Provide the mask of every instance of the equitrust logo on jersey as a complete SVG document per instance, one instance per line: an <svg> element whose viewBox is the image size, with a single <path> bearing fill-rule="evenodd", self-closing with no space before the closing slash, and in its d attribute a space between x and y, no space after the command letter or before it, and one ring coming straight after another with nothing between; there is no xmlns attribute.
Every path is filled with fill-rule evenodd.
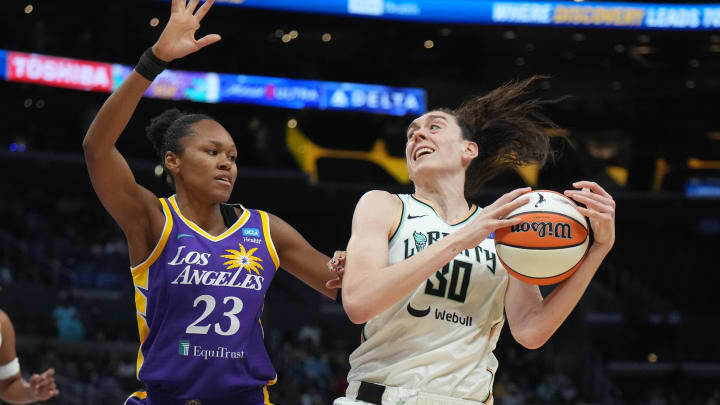
<svg viewBox="0 0 720 405"><path fill-rule="evenodd" d="M199 345L191 345L190 340L184 339L179 341L178 354L185 357L199 357L207 360L211 358L240 359L244 358L244 352L240 351L232 351L225 347L219 346L213 349L206 349Z"/></svg>
<svg viewBox="0 0 720 405"><path fill-rule="evenodd" d="M189 340L180 340L179 344L178 353L179 355L184 356L188 356L189 354L189 350L190 344Z"/></svg>

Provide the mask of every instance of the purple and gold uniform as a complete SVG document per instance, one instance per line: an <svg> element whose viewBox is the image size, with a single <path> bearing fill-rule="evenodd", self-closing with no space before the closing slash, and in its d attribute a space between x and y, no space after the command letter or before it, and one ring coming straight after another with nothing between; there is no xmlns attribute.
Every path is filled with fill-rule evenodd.
<svg viewBox="0 0 720 405"><path fill-rule="evenodd" d="M131 270L134 283L138 326L141 343L137 359L137 377L146 387L147 391L134 393L125 404L164 405L168 404L237 405L270 404L266 386L276 383L276 374L264 345L261 318L265 295L279 265L279 260L270 235L268 214L262 211L246 209L233 225L220 235L212 236L183 216L173 195L167 199L160 199L166 220L161 238L149 257Z"/></svg>

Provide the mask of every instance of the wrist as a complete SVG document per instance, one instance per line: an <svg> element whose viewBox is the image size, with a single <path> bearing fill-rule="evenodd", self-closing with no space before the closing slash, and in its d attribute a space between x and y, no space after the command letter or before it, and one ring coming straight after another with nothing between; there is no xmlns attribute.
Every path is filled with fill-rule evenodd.
<svg viewBox="0 0 720 405"><path fill-rule="evenodd" d="M168 63L170 62L175 59L166 54L158 44L159 43L155 43L151 48L153 55L163 62Z"/></svg>
<svg viewBox="0 0 720 405"><path fill-rule="evenodd" d="M613 244L611 243L601 243L595 242L591 245L590 249L591 251L596 252L604 257L608 254L611 249Z"/></svg>
<svg viewBox="0 0 720 405"><path fill-rule="evenodd" d="M167 61L160 59L153 51L154 46L145 50L135 67L135 71L144 78L152 82L164 70L168 63Z"/></svg>

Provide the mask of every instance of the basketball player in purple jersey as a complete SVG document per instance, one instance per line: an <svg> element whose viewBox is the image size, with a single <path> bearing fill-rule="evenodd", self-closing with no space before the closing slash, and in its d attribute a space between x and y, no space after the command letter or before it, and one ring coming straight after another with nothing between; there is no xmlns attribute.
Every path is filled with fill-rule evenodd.
<svg viewBox="0 0 720 405"><path fill-rule="evenodd" d="M337 277L327 267L329 258L316 250L292 227L276 216L257 210L227 204L236 179L236 147L231 136L218 122L204 115L185 115L176 110L167 111L152 121L148 133L175 185L176 194L168 198L157 198L152 192L137 184L127 162L114 146L145 91L165 64L220 40L220 35L212 34L196 40L194 34L213 2L209 0L196 9L200 0L173 0L170 20L155 45L146 51L136 68L103 105L89 129L83 143L90 179L101 202L123 230L128 241L141 345L137 356L137 376L147 389L128 398L127 404L257 405L270 403L267 388L276 381L276 374L264 346L260 319L267 290L280 265L310 286L334 299L338 291L325 286Z"/></svg>

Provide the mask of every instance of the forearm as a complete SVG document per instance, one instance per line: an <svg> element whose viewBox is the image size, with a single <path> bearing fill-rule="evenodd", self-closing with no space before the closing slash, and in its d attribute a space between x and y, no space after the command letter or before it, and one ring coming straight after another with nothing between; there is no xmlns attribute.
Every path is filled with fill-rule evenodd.
<svg viewBox="0 0 720 405"><path fill-rule="evenodd" d="M151 82L134 71L132 72L106 101L101 108L91 125L84 139L83 144L86 154L101 155L108 153L113 149L118 138L127 125L144 93L147 89Z"/></svg>
<svg viewBox="0 0 720 405"><path fill-rule="evenodd" d="M391 265L360 269L363 261L352 258L365 254L362 249L353 249L352 244L348 248L342 294L343 304L348 315L354 323L363 323L379 314L409 294L436 272L453 259L461 250L461 238L455 233L434 243L406 260Z"/></svg>
<svg viewBox="0 0 720 405"><path fill-rule="evenodd" d="M30 384L22 378L18 377L8 384L3 386L0 395L3 401L13 404L25 404L32 403L36 401Z"/></svg>
<svg viewBox="0 0 720 405"><path fill-rule="evenodd" d="M563 283L556 287L552 293L543 300L540 308L529 321L529 327L535 330L537 340L543 344L552 336L576 306L609 250L609 248L596 244L591 247L583 263L573 275Z"/></svg>
<svg viewBox="0 0 720 405"><path fill-rule="evenodd" d="M309 286L317 291L334 300L337 298L337 289L327 288L326 283L336 277L336 274L330 271L328 264L331 258L312 248L312 252L305 252L304 257L300 258L293 263L289 260L281 260L281 263L287 263L283 265L289 272Z"/></svg>

